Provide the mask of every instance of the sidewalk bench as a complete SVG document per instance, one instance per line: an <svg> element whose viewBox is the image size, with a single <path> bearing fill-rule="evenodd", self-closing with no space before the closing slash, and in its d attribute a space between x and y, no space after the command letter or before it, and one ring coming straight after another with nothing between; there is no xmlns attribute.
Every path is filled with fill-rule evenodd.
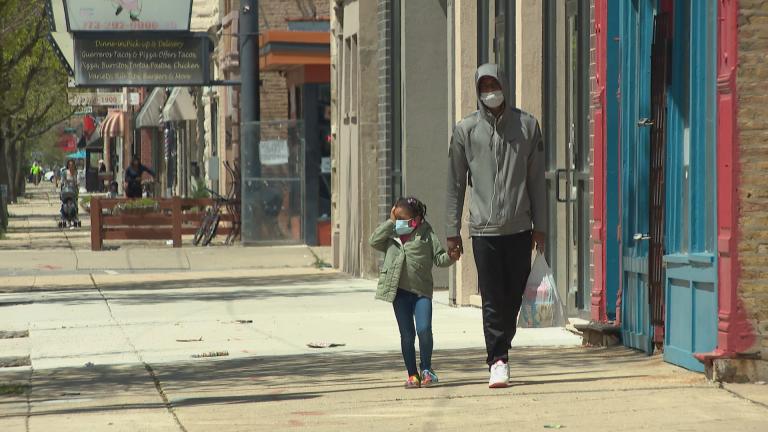
<svg viewBox="0 0 768 432"><path fill-rule="evenodd" d="M182 247L182 235L193 235L199 227L205 213L197 209L211 207L215 203L212 198L196 199L185 199L178 197L163 199L155 199L158 203L158 209L154 211L127 212L120 214L113 215L111 211L105 214L104 210L112 210L121 203L131 202L126 198L108 199L93 197L90 204L91 230L91 250L96 251L102 250L104 240L172 240L175 248ZM217 234L226 235L232 230L233 215L222 212Z"/></svg>

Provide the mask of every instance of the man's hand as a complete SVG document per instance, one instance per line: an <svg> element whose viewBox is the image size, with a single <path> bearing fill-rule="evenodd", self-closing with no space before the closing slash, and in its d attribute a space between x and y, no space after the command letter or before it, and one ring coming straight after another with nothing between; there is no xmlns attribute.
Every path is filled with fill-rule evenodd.
<svg viewBox="0 0 768 432"><path fill-rule="evenodd" d="M447 242L448 253L451 259L458 261L463 253L463 244L462 239L459 235L454 237L448 237Z"/></svg>
<svg viewBox="0 0 768 432"><path fill-rule="evenodd" d="M538 231L533 231L532 236L532 243L531 247L532 249L536 248L542 255L545 251L546 233Z"/></svg>

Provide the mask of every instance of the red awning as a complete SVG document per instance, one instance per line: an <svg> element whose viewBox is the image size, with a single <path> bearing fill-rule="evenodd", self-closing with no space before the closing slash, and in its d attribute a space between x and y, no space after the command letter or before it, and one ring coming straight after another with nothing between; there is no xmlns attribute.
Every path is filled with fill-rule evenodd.
<svg viewBox="0 0 768 432"><path fill-rule="evenodd" d="M124 128L124 117L122 111L110 111L107 116L102 122L99 127L100 135L105 138L109 138L122 136Z"/></svg>

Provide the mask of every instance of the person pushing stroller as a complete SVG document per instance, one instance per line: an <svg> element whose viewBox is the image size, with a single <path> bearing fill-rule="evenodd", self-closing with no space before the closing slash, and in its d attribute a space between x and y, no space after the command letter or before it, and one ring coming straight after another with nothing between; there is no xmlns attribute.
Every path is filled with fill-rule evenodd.
<svg viewBox="0 0 768 432"><path fill-rule="evenodd" d="M78 186L77 182L78 174L75 161L70 159L67 162L65 171L62 173L61 182L60 198L62 202L60 212L61 218L58 225L60 229L67 227L73 229L82 225L78 217L78 210L77 206L78 198Z"/></svg>

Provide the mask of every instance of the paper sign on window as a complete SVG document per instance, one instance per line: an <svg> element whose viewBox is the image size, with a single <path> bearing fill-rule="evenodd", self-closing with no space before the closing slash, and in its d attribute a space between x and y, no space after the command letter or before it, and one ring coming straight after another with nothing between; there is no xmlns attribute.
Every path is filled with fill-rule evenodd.
<svg viewBox="0 0 768 432"><path fill-rule="evenodd" d="M287 140L265 140L260 142L259 147L261 165L278 165L287 164L289 161L289 149Z"/></svg>

